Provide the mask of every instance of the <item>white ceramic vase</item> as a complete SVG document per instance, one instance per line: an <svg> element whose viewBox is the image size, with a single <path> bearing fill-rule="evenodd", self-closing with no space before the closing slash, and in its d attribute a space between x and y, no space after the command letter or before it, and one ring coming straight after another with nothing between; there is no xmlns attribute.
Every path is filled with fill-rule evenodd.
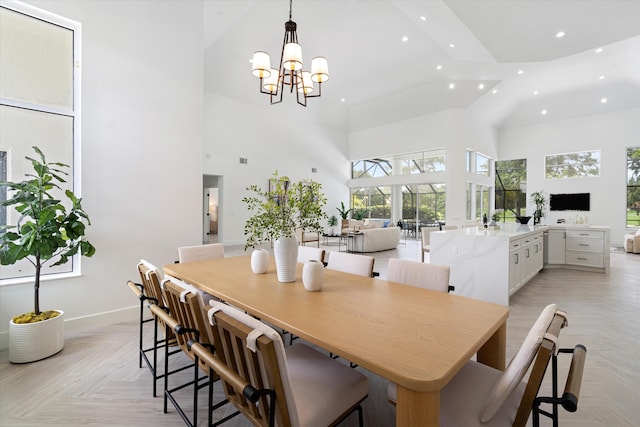
<svg viewBox="0 0 640 427"><path fill-rule="evenodd" d="M324 275L324 266L322 262L315 260L309 260L304 264L302 272L302 279L304 287L308 291L320 291L322 287L323 283Z"/></svg>
<svg viewBox="0 0 640 427"><path fill-rule="evenodd" d="M294 282L296 274L298 249L298 242L295 236L289 237L280 237L274 241L274 253L276 265L277 278L279 282Z"/></svg>
<svg viewBox="0 0 640 427"><path fill-rule="evenodd" d="M263 274L267 272L269 264L269 255L266 249L254 249L251 255L251 268L254 274Z"/></svg>
<svg viewBox="0 0 640 427"><path fill-rule="evenodd" d="M9 361L13 363L24 363L31 362L43 359L55 354L62 350L64 346L64 312L59 309L60 315L40 322L24 324L16 324L11 319L9 327Z"/></svg>

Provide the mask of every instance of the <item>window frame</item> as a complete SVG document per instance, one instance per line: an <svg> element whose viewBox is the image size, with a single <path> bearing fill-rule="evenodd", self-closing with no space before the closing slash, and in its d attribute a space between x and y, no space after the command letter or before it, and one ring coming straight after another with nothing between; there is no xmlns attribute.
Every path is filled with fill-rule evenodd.
<svg viewBox="0 0 640 427"><path fill-rule="evenodd" d="M72 190L77 197L82 197L81 184L81 140L82 130L81 107L81 89L82 29L80 23L36 7L15 0L5 0L0 4L0 8L26 16L47 24L69 30L72 38L71 87L72 92L71 101L71 106L67 108L40 104L33 100L26 101L0 97L0 107L7 107L43 113L47 115L51 115L70 118L72 123L70 147L71 159L68 181ZM42 272L41 280L45 281L68 277L76 277L81 275L81 257L77 255L71 259L71 268L61 272ZM6 146L0 140L0 151L6 152L6 172L8 180L15 180L11 172L13 162L25 160L13 155L11 147ZM26 276L6 278L0 278L0 286L33 282L34 273ZM9 220L8 213L4 219ZM51 155L43 148L46 154Z"/></svg>

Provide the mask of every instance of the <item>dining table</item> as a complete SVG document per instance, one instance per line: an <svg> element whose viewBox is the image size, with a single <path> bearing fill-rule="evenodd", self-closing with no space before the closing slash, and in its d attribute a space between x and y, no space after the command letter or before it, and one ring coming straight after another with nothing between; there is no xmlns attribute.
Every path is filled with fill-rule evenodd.
<svg viewBox="0 0 640 427"><path fill-rule="evenodd" d="M275 263L272 258L266 274L253 274L249 255L166 265L163 273L184 281L275 326L282 329L397 384L396 426L440 426L440 392L464 365L476 354L477 361L501 370L505 368L508 307L461 296L404 285L372 277L367 277L325 269L322 290L315 292L306 291L302 282L302 264L298 264L295 282L283 283L277 280Z"/></svg>

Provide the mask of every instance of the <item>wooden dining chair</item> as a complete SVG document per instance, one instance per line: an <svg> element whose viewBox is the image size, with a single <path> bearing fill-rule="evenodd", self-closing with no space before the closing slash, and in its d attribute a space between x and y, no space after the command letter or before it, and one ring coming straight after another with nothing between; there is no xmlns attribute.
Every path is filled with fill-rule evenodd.
<svg viewBox="0 0 640 427"><path fill-rule="evenodd" d="M450 271L450 267L414 261L391 258L388 263L386 279L389 281L408 285L416 287L444 292L450 292L454 290L453 286L449 285Z"/></svg>
<svg viewBox="0 0 640 427"><path fill-rule="evenodd" d="M140 342L139 349L139 359L144 361L152 375L153 379L153 385L152 390L154 398L157 394L157 381L165 376L158 371L158 351L164 348L168 348L176 345L175 336L170 328L166 328L163 319L156 317L152 311L153 331L153 339L151 347L146 347L143 342L143 324L140 325L139 338ZM141 323L143 317L142 313L143 305L146 305L150 309L153 305L157 306L162 310L168 310L164 296L161 287L161 274L155 265L143 259L137 264L137 269L140 276L142 292L144 298L140 300L141 306ZM169 356L179 353L179 349L169 350ZM152 353L150 358L148 353Z"/></svg>
<svg viewBox="0 0 640 427"><path fill-rule="evenodd" d="M213 331L217 352L213 356L205 347L192 342L192 351L212 370L220 375L226 397L240 412L256 426L334 426L354 411L358 411L360 427L363 423L361 403L368 395L368 380L366 376L330 358L304 344L296 344L285 349L280 334L266 324L235 308L219 302L213 302L208 317Z"/></svg>
<svg viewBox="0 0 640 427"><path fill-rule="evenodd" d="M200 261L208 259L223 258L224 256L224 247L222 243L212 243L214 244L209 244L190 246L183 246L178 248L178 261L179 263L194 261Z"/></svg>
<svg viewBox="0 0 640 427"><path fill-rule="evenodd" d="M170 387L168 380L165 381L164 392L164 411L167 412L167 400L170 401L185 423L190 426L197 426L198 404L198 391L207 386L209 382L217 380L217 375L209 376L209 370L202 362L198 365L195 357L188 343L190 341L198 342L210 351L214 351L211 329L206 319L206 313L204 304L203 293L193 286L173 277L168 277L161 283L166 297L170 315L177 325L174 329L176 340L180 348L195 365L188 365L177 368L181 370L194 366L194 377L188 381ZM193 387L193 414L191 420L182 408L174 394L187 387ZM217 409L227 401L212 405L212 396L210 392L209 397L210 408L209 421L211 421L211 411ZM169 362L165 359L165 369L168 369ZM200 376L199 369L205 374Z"/></svg>
<svg viewBox="0 0 640 427"><path fill-rule="evenodd" d="M297 263L304 263L311 260L322 262L324 261L325 251L326 250L319 248L308 247L301 244L298 249Z"/></svg>
<svg viewBox="0 0 640 427"><path fill-rule="evenodd" d="M342 252L330 251L328 262L326 268L330 270L333 270L370 277L374 275L373 271L375 258L371 256Z"/></svg>
<svg viewBox="0 0 640 427"><path fill-rule="evenodd" d="M442 426L496 427L509 426L525 427L534 406L549 402L553 407L552 413L534 409L534 427L539 413L556 418L553 425L557 425L557 410L560 405L572 412L576 411L586 354L586 347L578 345L571 349L558 350L558 337L561 329L567 325L566 314L557 310L556 304L550 304L542 312L529 332L522 345L504 372L474 361L469 361L456 375L440 393L440 422ZM558 353L573 353L564 392L561 398L557 396L557 367L555 359ZM553 358L552 397L537 397L548 365ZM395 404L396 394L396 384L390 384L388 390L389 401ZM522 381L530 369L530 374L527 381Z"/></svg>

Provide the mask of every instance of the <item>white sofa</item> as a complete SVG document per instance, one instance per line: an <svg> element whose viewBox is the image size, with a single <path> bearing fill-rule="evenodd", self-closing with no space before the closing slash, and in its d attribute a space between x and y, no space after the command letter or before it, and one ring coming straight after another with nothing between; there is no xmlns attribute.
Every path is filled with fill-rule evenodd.
<svg viewBox="0 0 640 427"><path fill-rule="evenodd" d="M640 254L640 229L634 234L626 234L624 237L624 247L627 253L631 253Z"/></svg>
<svg viewBox="0 0 640 427"><path fill-rule="evenodd" d="M388 250L396 248L400 241L400 228L391 224L390 226L386 227L366 228L359 231L361 235L348 238L348 250L356 252L374 252Z"/></svg>

